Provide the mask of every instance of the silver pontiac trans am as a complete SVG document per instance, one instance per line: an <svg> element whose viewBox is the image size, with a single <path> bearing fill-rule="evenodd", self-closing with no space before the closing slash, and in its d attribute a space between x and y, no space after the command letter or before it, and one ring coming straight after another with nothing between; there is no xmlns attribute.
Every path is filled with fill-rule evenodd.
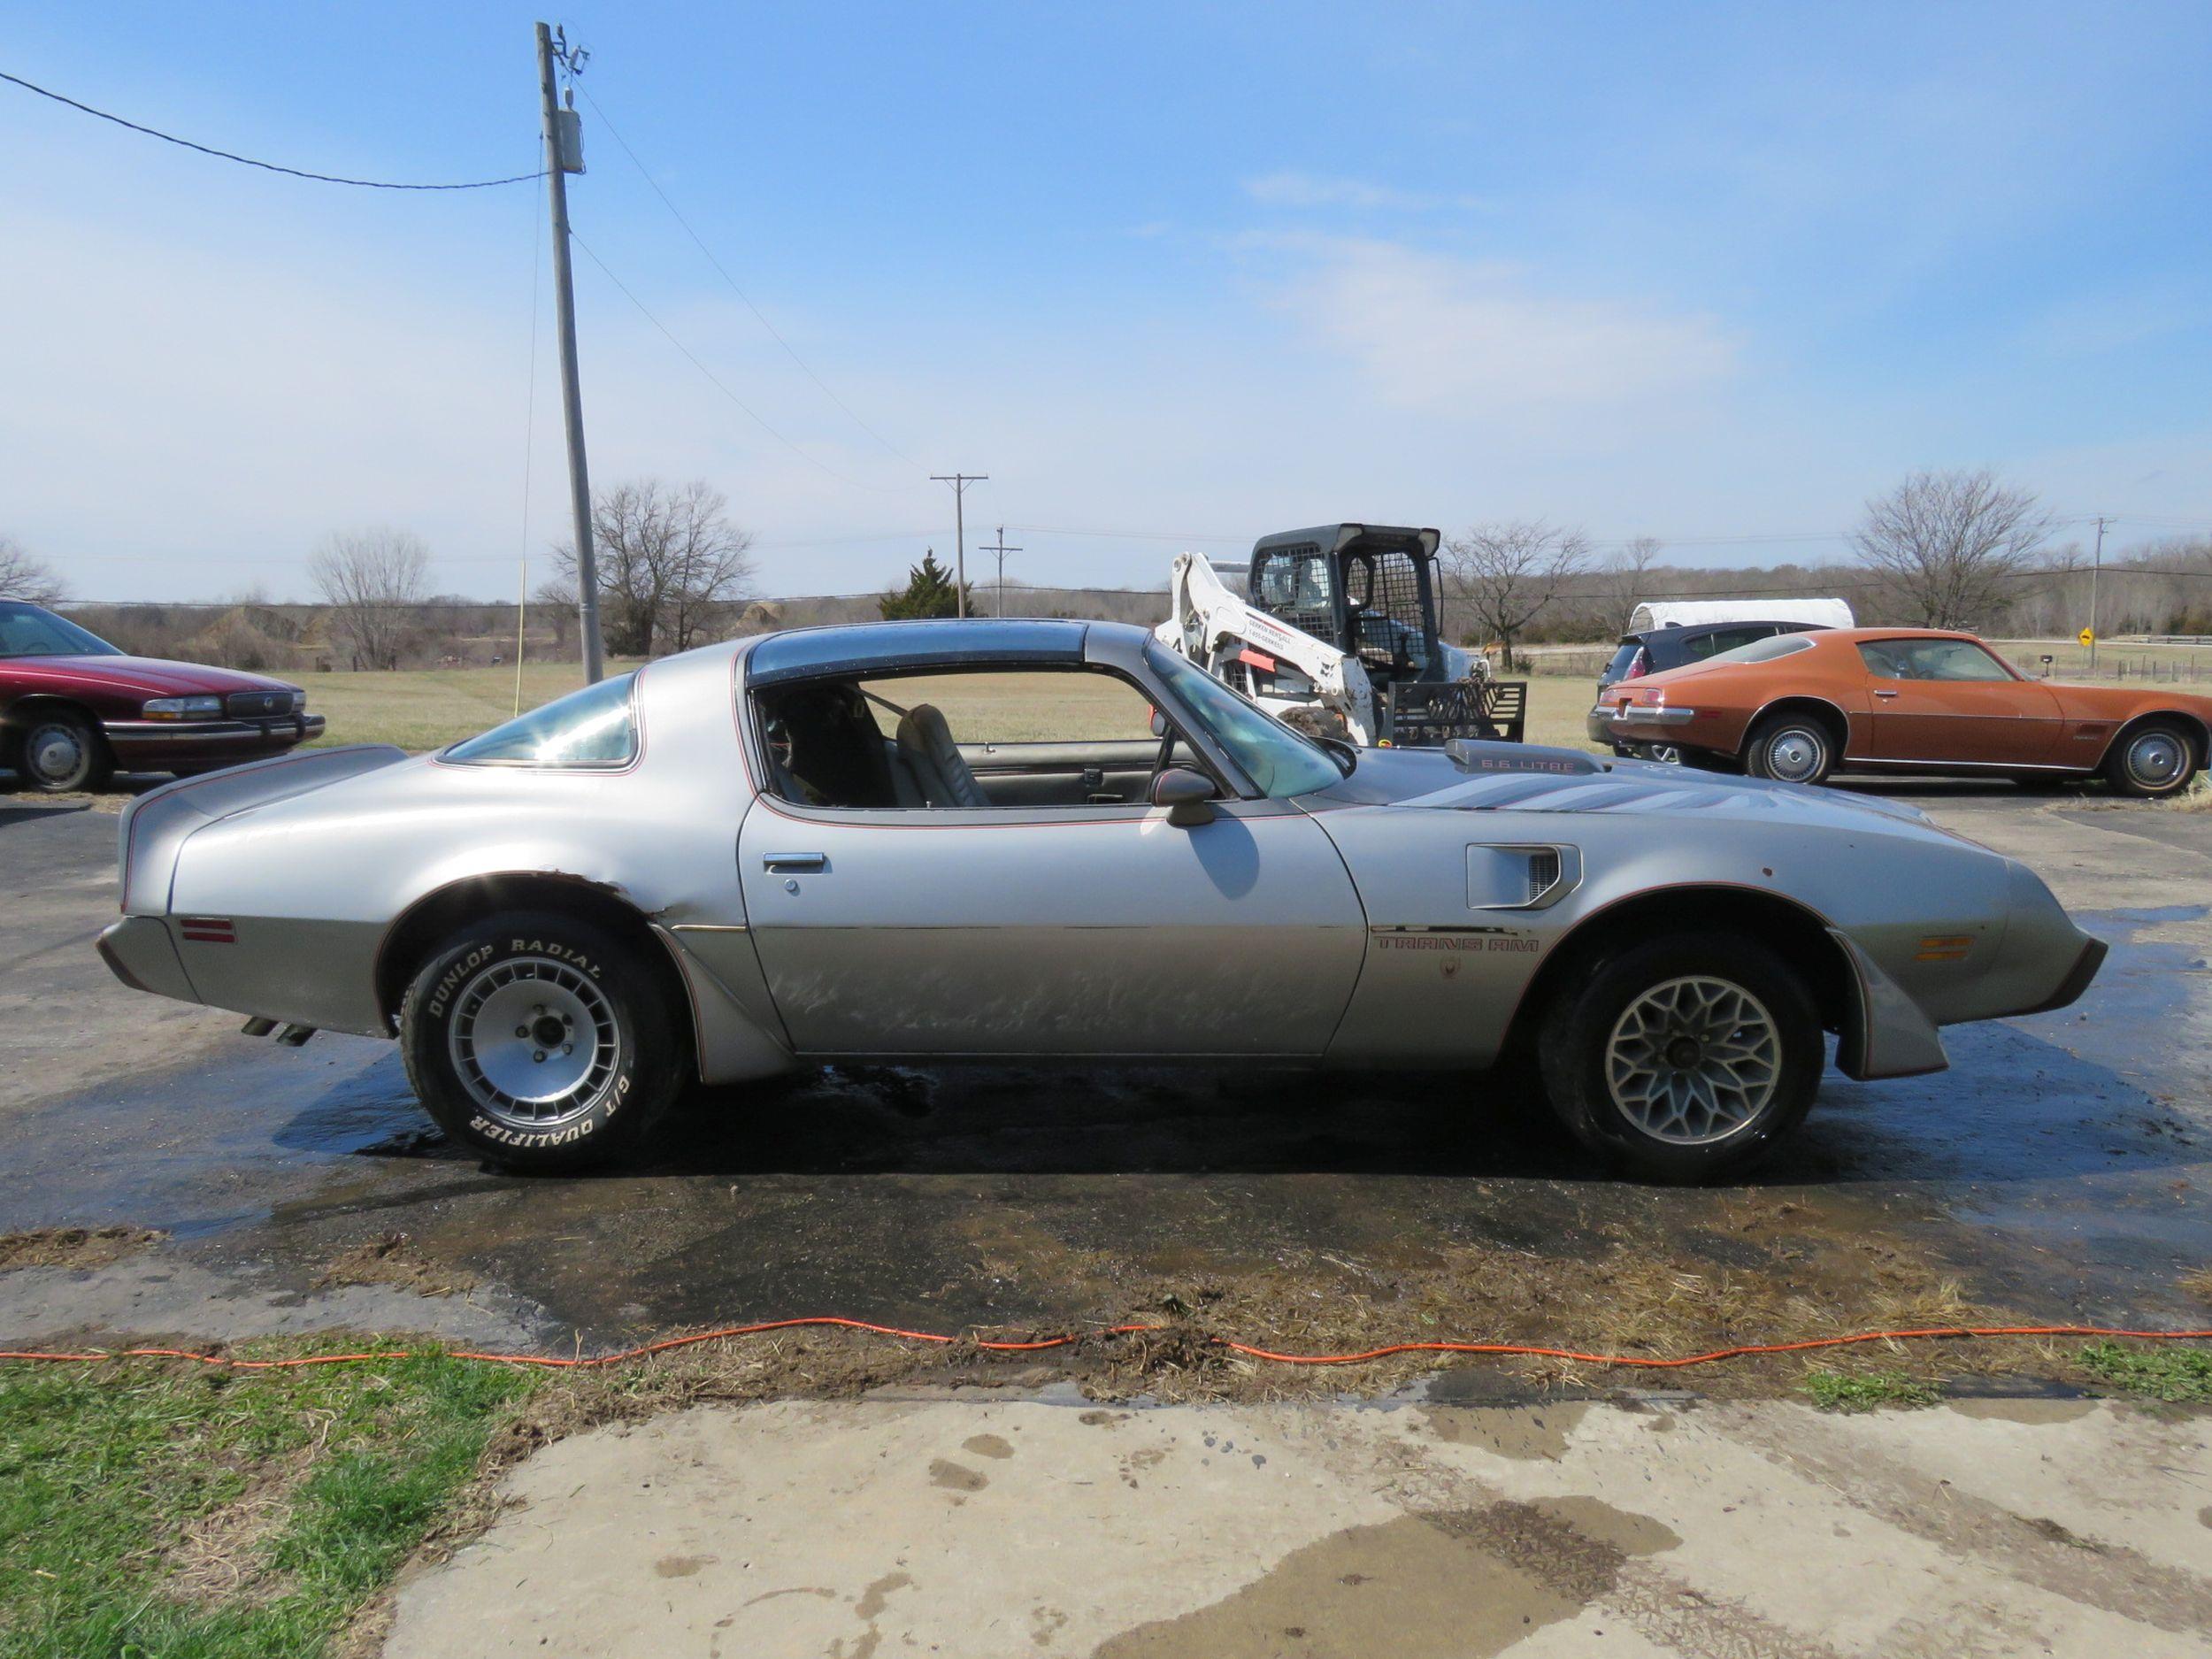
<svg viewBox="0 0 2212 1659"><path fill-rule="evenodd" d="M1858 1079L1944 1067L1939 1025L2062 1007L2081 995L2105 956L2032 872L1890 803L1558 749L1486 743L1362 751L1296 733L1131 626L972 619L799 630L700 649L607 680L430 757L369 745L299 753L170 785L135 800L120 821L121 912L98 949L128 986L248 1014L246 1031L297 1043L319 1028L398 1039L421 1102L450 1135L491 1161L526 1171L567 1170L636 1148L689 1079L733 1085L826 1061L1141 1060L1477 1070L1515 1059L1582 1143L1642 1176L1688 1181L1740 1168L1801 1122L1828 1058Z"/></svg>

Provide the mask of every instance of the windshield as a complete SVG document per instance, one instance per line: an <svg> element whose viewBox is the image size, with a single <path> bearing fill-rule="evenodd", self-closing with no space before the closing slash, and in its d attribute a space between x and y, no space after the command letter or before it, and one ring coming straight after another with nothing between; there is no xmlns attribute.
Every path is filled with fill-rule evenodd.
<svg viewBox="0 0 2212 1659"><path fill-rule="evenodd" d="M456 763L549 767L605 767L625 765L637 755L637 732L630 700L634 672L607 680L577 691L445 751L442 758Z"/></svg>
<svg viewBox="0 0 2212 1659"><path fill-rule="evenodd" d="M1294 732L1190 662L1153 645L1146 648L1147 662L1267 796L1278 798L1312 792L1340 781L1344 770L1329 752Z"/></svg>
<svg viewBox="0 0 2212 1659"><path fill-rule="evenodd" d="M74 655L95 656L122 655L119 649L44 608L22 602L0 602L0 658Z"/></svg>

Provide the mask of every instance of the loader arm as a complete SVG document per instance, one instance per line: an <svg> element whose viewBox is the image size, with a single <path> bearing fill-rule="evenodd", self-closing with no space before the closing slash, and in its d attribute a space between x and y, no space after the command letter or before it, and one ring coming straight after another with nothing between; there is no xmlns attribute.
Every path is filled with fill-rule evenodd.
<svg viewBox="0 0 2212 1659"><path fill-rule="evenodd" d="M1348 741L1366 747L1376 741L1376 709L1371 683L1363 665L1324 641L1285 623L1231 593L1202 553L1178 554L1171 565L1170 619L1156 629L1156 638L1217 677L1229 681L1231 665L1240 661L1271 671L1286 664L1306 677L1316 689L1310 698L1292 699L1259 695L1254 700L1277 714L1315 704L1343 719Z"/></svg>

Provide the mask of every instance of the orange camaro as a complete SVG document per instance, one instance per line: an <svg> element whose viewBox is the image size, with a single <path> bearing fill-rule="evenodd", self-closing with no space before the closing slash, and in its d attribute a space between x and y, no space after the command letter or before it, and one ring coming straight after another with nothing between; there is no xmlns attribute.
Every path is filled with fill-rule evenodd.
<svg viewBox="0 0 2212 1659"><path fill-rule="evenodd" d="M1609 687L1592 712L1591 727L1616 742L1677 746L1693 764L1739 764L1751 774L1789 782L1818 783L1834 770L1995 772L2028 783L2101 773L2115 790L2134 795L2165 796L2185 790L2212 747L2212 698L2152 686L2140 688L2055 684L2027 677L1970 634L1934 630L1854 628L1782 634L1674 670Z"/></svg>

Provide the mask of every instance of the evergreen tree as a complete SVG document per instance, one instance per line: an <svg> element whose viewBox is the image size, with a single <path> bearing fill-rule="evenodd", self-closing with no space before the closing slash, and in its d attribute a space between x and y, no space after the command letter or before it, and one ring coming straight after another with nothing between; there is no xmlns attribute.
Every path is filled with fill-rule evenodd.
<svg viewBox="0 0 2212 1659"><path fill-rule="evenodd" d="M910 569L910 577L904 590L887 593L879 599L879 614L886 619L910 619L954 617L960 613L960 601L949 572L934 560L933 549L926 550L925 560ZM972 584L967 595L972 605Z"/></svg>

